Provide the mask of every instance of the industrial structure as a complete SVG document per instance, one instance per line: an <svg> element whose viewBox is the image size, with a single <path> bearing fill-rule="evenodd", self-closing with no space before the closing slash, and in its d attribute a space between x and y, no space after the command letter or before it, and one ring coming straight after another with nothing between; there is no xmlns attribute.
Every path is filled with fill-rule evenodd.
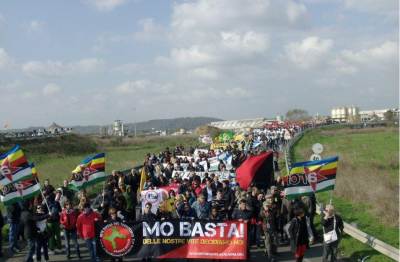
<svg viewBox="0 0 400 262"><path fill-rule="evenodd" d="M399 117L399 108L389 109L367 110L360 111L358 107L354 106L343 106L341 107L336 107L331 110L331 119L333 122L342 123L364 122L377 121L390 120L386 118L386 114L390 111L395 119Z"/></svg>
<svg viewBox="0 0 400 262"><path fill-rule="evenodd" d="M126 134L126 130L124 130L124 124L122 120L115 120L113 126L112 131L112 135L117 136L125 136Z"/></svg>

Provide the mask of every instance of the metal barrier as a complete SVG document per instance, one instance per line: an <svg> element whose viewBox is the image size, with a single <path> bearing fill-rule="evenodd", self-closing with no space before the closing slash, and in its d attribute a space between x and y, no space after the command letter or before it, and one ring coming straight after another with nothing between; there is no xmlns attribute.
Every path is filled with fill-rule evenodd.
<svg viewBox="0 0 400 262"><path fill-rule="evenodd" d="M351 225L348 223L344 222L344 232L352 237L369 246L376 250L382 254L387 256L396 261L400 261L400 251L396 248L364 232ZM284 155L285 155L286 166L287 170L287 174L289 174L289 167L291 164L291 155L293 147L303 136L307 131L311 129L311 128L303 130L299 133L290 141L285 149ZM320 214L320 209L317 205L317 213Z"/></svg>

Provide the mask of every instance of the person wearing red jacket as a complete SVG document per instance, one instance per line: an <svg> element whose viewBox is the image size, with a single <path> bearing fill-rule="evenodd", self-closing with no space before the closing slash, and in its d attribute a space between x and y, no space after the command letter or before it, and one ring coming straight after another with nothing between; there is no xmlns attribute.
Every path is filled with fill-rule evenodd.
<svg viewBox="0 0 400 262"><path fill-rule="evenodd" d="M77 228L78 236L84 239L86 243L88 249L91 256L91 261L96 262L101 261L97 255L96 248L96 237L95 233L96 223L101 221L101 215L98 213L93 211L90 206L90 203L85 203L83 207L83 213L78 216L77 223Z"/></svg>
<svg viewBox="0 0 400 262"><path fill-rule="evenodd" d="M60 224L64 227L65 243L67 260L71 258L70 247L70 243L71 239L73 241L75 245L78 258L81 258L78 241L77 240L77 226L76 226L79 213L78 210L74 209L71 204L68 200L64 202L64 207L61 213L60 218Z"/></svg>

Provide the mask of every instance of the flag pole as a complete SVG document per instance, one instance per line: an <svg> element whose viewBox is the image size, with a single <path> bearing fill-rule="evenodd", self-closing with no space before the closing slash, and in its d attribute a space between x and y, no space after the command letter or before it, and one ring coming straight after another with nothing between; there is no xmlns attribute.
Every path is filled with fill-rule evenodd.
<svg viewBox="0 0 400 262"><path fill-rule="evenodd" d="M47 200L44 195L43 193L40 182L37 180L37 177L35 177L35 181L40 185L40 188L39 186L41 194L46 205L48 210L49 213L50 211L50 210Z"/></svg>

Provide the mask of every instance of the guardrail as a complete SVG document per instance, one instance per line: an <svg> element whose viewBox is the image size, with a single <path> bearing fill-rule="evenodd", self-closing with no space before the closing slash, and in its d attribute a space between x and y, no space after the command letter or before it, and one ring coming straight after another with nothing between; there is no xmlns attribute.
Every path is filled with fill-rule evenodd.
<svg viewBox="0 0 400 262"><path fill-rule="evenodd" d="M396 261L400 261L400 251L396 248L364 232L351 225L348 223L344 222L344 232L352 237L369 246L376 250L382 254L387 256ZM292 148L303 136L310 128L302 131L295 136L287 145L284 152L287 170L287 174L289 174L289 167L291 164L291 158ZM320 214L320 209L321 208L317 207L317 213Z"/></svg>

